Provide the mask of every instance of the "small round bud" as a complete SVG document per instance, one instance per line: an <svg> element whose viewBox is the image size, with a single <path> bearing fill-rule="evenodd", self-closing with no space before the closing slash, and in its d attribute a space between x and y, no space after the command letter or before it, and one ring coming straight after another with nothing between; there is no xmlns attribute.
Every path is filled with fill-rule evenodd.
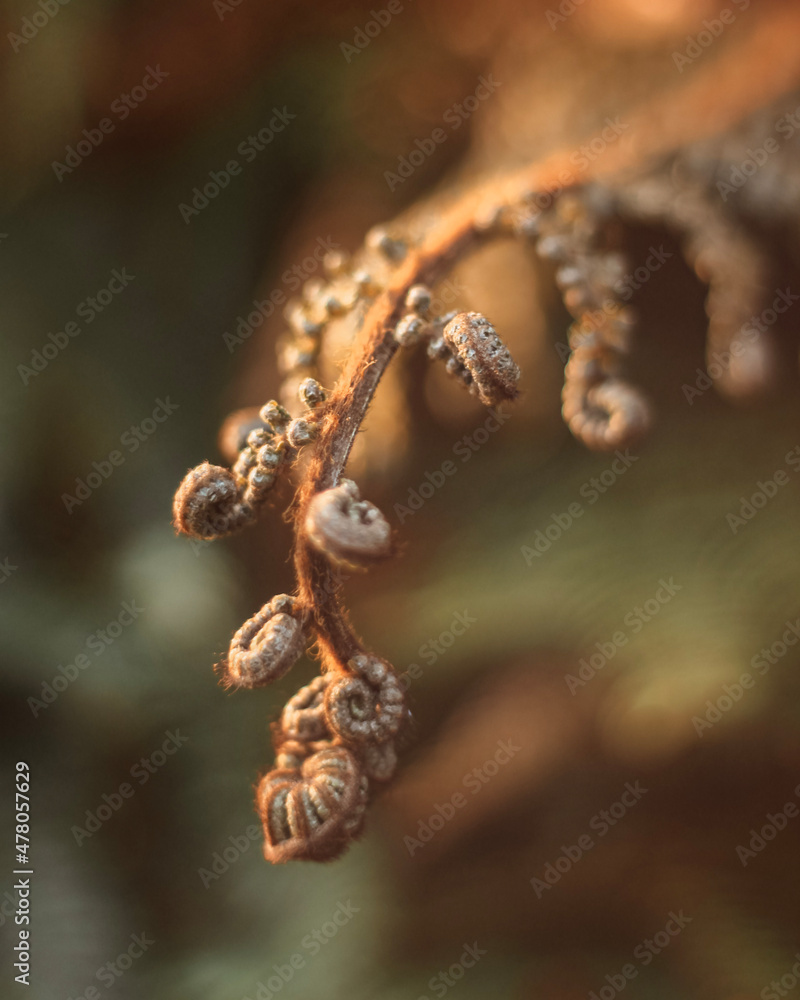
<svg viewBox="0 0 800 1000"><path fill-rule="evenodd" d="M275 438L274 431L265 427L260 427L250 432L247 438L247 444L250 449L257 451L264 446L271 443Z"/></svg>
<svg viewBox="0 0 800 1000"><path fill-rule="evenodd" d="M333 250L326 253L322 262L323 268L326 274L331 277L336 277L346 273L350 263L350 255L344 251Z"/></svg>
<svg viewBox="0 0 800 1000"><path fill-rule="evenodd" d="M315 423L304 418L297 418L290 423L287 429L286 436L288 442L292 447L299 448L311 442L316 435L317 427Z"/></svg>
<svg viewBox="0 0 800 1000"><path fill-rule="evenodd" d="M256 452L256 462L261 470L272 473L282 464L285 453L285 446L281 440L279 447L272 443L265 445Z"/></svg>
<svg viewBox="0 0 800 1000"><path fill-rule="evenodd" d="M391 237L383 227L378 226L369 231L366 241L368 246L382 254L386 259L397 262L401 261L405 256L407 251L407 247L404 241Z"/></svg>
<svg viewBox="0 0 800 1000"><path fill-rule="evenodd" d="M403 347L411 347L418 343L422 336L425 326L425 321L418 315L410 314L403 317L399 322L394 332L394 337L398 344Z"/></svg>
<svg viewBox="0 0 800 1000"><path fill-rule="evenodd" d="M288 424L291 419L289 412L275 400L271 400L262 407L260 411L260 418L265 424L269 424L277 430Z"/></svg>
<svg viewBox="0 0 800 1000"><path fill-rule="evenodd" d="M412 311L422 316L427 313L430 307L432 299L431 291L427 286L421 285L416 285L409 289L405 302L406 307Z"/></svg>
<svg viewBox="0 0 800 1000"><path fill-rule="evenodd" d="M326 400L326 392L317 380L310 378L306 378L299 385L298 392L300 400L310 409L314 409Z"/></svg>

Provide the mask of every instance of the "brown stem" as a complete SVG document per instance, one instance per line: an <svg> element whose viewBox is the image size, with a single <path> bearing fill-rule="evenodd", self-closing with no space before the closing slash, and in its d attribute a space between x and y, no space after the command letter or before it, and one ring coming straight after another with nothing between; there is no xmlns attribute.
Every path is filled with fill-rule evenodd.
<svg viewBox="0 0 800 1000"><path fill-rule="evenodd" d="M483 236L475 221L488 211L517 203L524 191L558 192L595 178L611 176L643 165L711 132L721 132L795 84L800 73L800 61L794 40L800 27L800 10L792 6L756 23L746 38L703 66L672 93L651 104L596 162L580 170L574 163L572 151L561 152L505 178L494 178L457 199L449 210L422 208L438 221L419 245L410 249L404 262L367 312L352 353L322 414L316 448L293 504L296 527L295 563L300 602L313 615L326 667L341 666L363 649L349 623L339 595L341 581L326 559L309 545L302 530L308 505L317 492L337 485L356 436L382 375L398 347L391 334L403 313L406 294L415 283L432 284Z"/></svg>

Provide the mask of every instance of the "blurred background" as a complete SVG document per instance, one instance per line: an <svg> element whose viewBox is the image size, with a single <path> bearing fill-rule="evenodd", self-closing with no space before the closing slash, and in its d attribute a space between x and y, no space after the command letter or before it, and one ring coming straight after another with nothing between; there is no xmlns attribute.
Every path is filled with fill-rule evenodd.
<svg viewBox="0 0 800 1000"><path fill-rule="evenodd" d="M786 996L797 986L800 740L796 637L800 492L796 305L772 324L776 354L767 393L741 406L705 389L688 399L705 369L705 292L668 228L629 219L620 236L631 261L667 255L631 299L640 313L632 370L658 410L654 431L623 461L589 452L572 439L559 417L567 317L549 269L518 245L500 242L460 264L437 291L444 304L486 312L523 367L523 395L501 424L420 357L400 358L381 388L353 462L363 491L397 527L402 556L346 584L354 622L367 644L404 671L415 721L396 779L371 807L366 836L335 864L272 867L262 861L252 785L272 760L268 724L316 667L303 661L272 690L225 694L212 672L233 631L274 593L293 590L286 486L258 527L233 540L197 545L172 533L171 496L189 466L218 458L215 435L228 412L277 395L280 313L245 321L255 302L316 275L319 245L356 249L365 231L457 179L508 168L583 142L710 66L786 5L737 2L718 33L719 3L681 0L350 2L84 0L80 4L6 2L2 9L0 353L0 560L2 801L10 804L15 761L29 762L32 778L32 998L246 998L549 998L634 996L652 1000ZM732 207L771 257L765 305L782 289L798 289L798 155L789 144L771 163L771 202L752 185ZM12 973L12 821L9 814L2 854L3 995L23 995ZM789 93L735 142L758 144L800 100ZM781 469L786 481L751 519L729 519ZM439 127L447 138L410 171L401 165ZM483 77L493 91L473 112L462 110ZM197 192L225 170L228 181L204 204ZM280 111L285 127L259 140Z"/></svg>

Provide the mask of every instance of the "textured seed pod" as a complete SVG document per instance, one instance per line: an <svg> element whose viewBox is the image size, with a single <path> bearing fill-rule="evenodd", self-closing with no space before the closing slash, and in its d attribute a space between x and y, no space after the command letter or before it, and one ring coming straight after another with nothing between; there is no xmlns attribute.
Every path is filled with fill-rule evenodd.
<svg viewBox="0 0 800 1000"><path fill-rule="evenodd" d="M330 680L330 673L315 678L288 701L283 710L280 723L280 730L285 739L305 742L325 739L329 736L324 705L324 694Z"/></svg>
<svg viewBox="0 0 800 1000"><path fill-rule="evenodd" d="M398 760L394 742L389 741L379 744L367 744L364 748L362 754L362 761L368 779L383 782L390 780L394 774Z"/></svg>
<svg viewBox="0 0 800 1000"><path fill-rule="evenodd" d="M239 484L230 470L205 462L190 471L184 478L175 495L173 505L173 523L176 531L196 538L211 539L228 535L253 522L255 512L241 492Z"/></svg>
<svg viewBox="0 0 800 1000"><path fill-rule="evenodd" d="M489 407L517 397L520 372L508 349L498 336L490 322L480 312L457 313L444 327L443 338L453 354L472 376L475 391L482 403Z"/></svg>
<svg viewBox="0 0 800 1000"><path fill-rule="evenodd" d="M355 756L344 747L333 747L313 754L304 760L298 769L280 769L269 772L261 780L257 788L256 803L265 834L264 857L272 863L283 863L293 859L330 860L342 853L362 823L367 791L366 780Z"/></svg>
<svg viewBox="0 0 800 1000"><path fill-rule="evenodd" d="M281 429L290 422L291 417L288 411L279 403L275 400L270 400L260 410L260 419L266 424L270 425L277 430Z"/></svg>
<svg viewBox="0 0 800 1000"><path fill-rule="evenodd" d="M319 382L312 378L306 378L300 384L298 388L298 392L300 400L307 408L313 409L323 403L326 397L325 391Z"/></svg>
<svg viewBox="0 0 800 1000"><path fill-rule="evenodd" d="M357 485L350 480L342 480L340 485L317 494L310 503L305 522L305 529L310 543L336 565L354 568L363 568L389 555L391 548L391 528L378 508L369 502L360 500Z"/></svg>
<svg viewBox="0 0 800 1000"><path fill-rule="evenodd" d="M563 415L572 433L593 450L611 451L629 444L644 434L651 424L651 413L649 405L638 391L621 380L611 378L583 392L578 386L571 387L567 383L563 396Z"/></svg>
<svg viewBox="0 0 800 1000"><path fill-rule="evenodd" d="M290 423L286 432L286 437L288 444L295 448L299 448L309 443L315 438L316 434L317 428L315 423L304 418L297 418Z"/></svg>
<svg viewBox="0 0 800 1000"><path fill-rule="evenodd" d="M405 715L404 695L399 681L390 666L375 656L361 654L349 661L348 666L354 674L338 676L330 681L325 694L325 707L328 726L332 733L344 740L356 743L382 743L392 738L399 730Z"/></svg>
<svg viewBox="0 0 800 1000"><path fill-rule="evenodd" d="M304 651L306 637L302 621L297 613L294 600L287 595L279 595L265 605L237 631L231 642L227 659L223 666L223 679L226 686L240 688L252 688L264 686L284 676Z"/></svg>

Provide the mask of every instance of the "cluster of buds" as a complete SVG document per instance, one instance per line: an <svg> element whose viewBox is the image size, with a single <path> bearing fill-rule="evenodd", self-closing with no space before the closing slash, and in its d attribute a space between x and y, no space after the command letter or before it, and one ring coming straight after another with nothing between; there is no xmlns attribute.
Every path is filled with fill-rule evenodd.
<svg viewBox="0 0 800 1000"><path fill-rule="evenodd" d="M255 799L264 830L264 852L266 859L276 864L294 859L329 860L338 856L361 832L372 783L389 781L394 772L397 760L394 740L406 716L401 686L391 667L379 658L362 653L349 661L345 669L320 675L288 701L273 732L276 754L274 767L259 780Z"/></svg>
<svg viewBox="0 0 800 1000"><path fill-rule="evenodd" d="M621 304L617 289L625 270L625 260L620 254L598 247L598 234L608 206L591 190L563 194L546 210L528 218L525 225L526 234L534 238L537 254L558 264L556 280L561 290L565 306L575 319L568 332L571 355L566 366L562 402L563 417L573 434L592 449L612 451L637 439L648 429L651 419L650 406L639 391L621 378L622 361L630 349L630 335L635 322L633 310Z"/></svg>
<svg viewBox="0 0 800 1000"><path fill-rule="evenodd" d="M422 285L416 285L409 290L405 302L406 311L394 330L394 338L401 347L412 347L424 340L427 344L427 352L430 359L444 361L449 374L456 378L486 406L493 406L517 396L520 371L510 352L486 317L476 312L451 312L435 317L430 316L432 297L430 289Z"/></svg>
<svg viewBox="0 0 800 1000"><path fill-rule="evenodd" d="M327 252L322 260L323 276L311 278L305 282L301 295L288 303L284 313L289 328L278 343L278 364L284 378L280 396L288 409L293 410L298 388L305 379L319 377L319 359L324 335L330 323L367 306L383 288L390 272L403 260L407 248L405 242L389 235L383 227L376 227L368 234L364 253L356 260L343 251L335 250Z"/></svg>
<svg viewBox="0 0 800 1000"><path fill-rule="evenodd" d="M249 410L239 411L226 421L221 437L221 446L232 461L231 469L203 462L186 474L173 500L173 522L178 532L206 540L228 535L252 523L276 482L283 466L305 445L314 439L317 426L315 411L325 400L325 392L316 380L308 378L300 384L298 394L305 409L305 415L293 419L282 405L272 399L257 411Z"/></svg>

